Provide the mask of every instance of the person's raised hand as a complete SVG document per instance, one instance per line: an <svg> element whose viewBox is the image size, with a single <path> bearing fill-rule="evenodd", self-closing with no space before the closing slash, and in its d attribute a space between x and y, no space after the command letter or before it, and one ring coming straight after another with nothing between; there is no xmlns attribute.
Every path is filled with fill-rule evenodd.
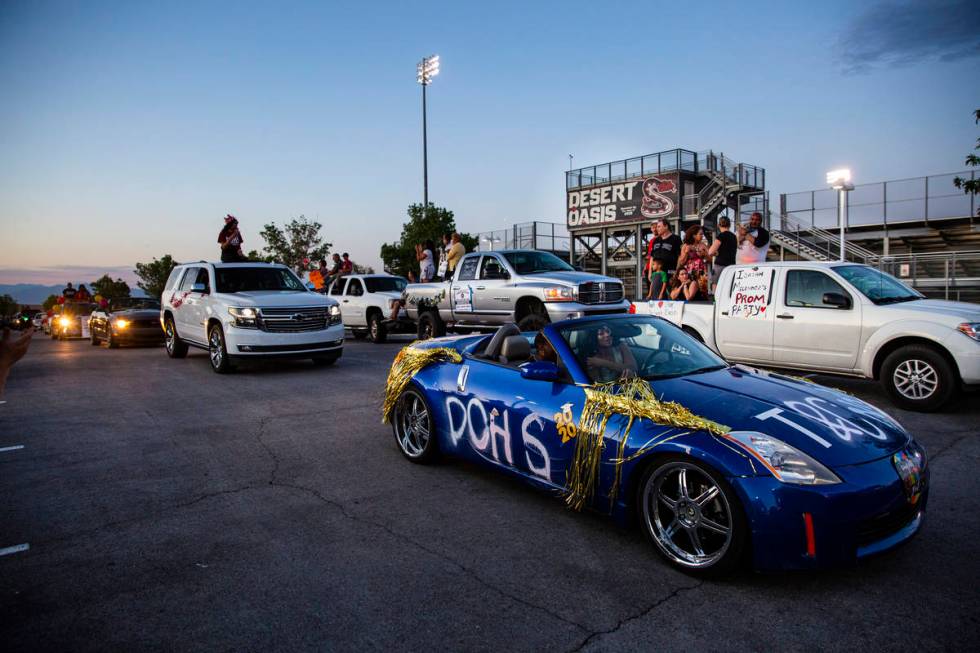
<svg viewBox="0 0 980 653"><path fill-rule="evenodd" d="M15 338L9 328L3 329L2 339L0 339L0 371L6 370L23 357L26 353L34 332L33 325L16 337Z"/></svg>

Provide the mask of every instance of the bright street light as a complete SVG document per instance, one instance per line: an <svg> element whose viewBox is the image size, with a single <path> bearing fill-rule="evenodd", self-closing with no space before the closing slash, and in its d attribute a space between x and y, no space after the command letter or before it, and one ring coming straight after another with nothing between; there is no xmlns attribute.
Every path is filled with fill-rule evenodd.
<svg viewBox="0 0 980 653"><path fill-rule="evenodd" d="M840 259L843 263L846 259L845 244L845 230L848 220L848 204L847 193L855 188L851 181L851 169L843 168L828 172L826 175L826 182L834 189L838 191L838 208L840 251Z"/></svg>
<svg viewBox="0 0 980 653"><path fill-rule="evenodd" d="M422 86L423 130L423 162L424 192L423 215L425 215L428 205L427 170L427 129L426 106L426 88L439 73L439 55L431 55L422 59L417 65L417 82Z"/></svg>

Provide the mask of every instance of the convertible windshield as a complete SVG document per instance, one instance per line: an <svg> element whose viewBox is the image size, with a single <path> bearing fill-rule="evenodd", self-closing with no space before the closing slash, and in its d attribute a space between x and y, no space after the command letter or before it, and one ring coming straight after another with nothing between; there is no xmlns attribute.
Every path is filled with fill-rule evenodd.
<svg viewBox="0 0 980 653"><path fill-rule="evenodd" d="M539 251L519 251L515 252L504 253L504 257L519 275L525 275L544 272L565 271L574 271L573 267L553 254Z"/></svg>
<svg viewBox="0 0 980 653"><path fill-rule="evenodd" d="M911 301L924 298L922 294L908 287L892 276L870 267L857 265L834 266L835 271L874 303L878 305L892 303Z"/></svg>
<svg viewBox="0 0 980 653"><path fill-rule="evenodd" d="M401 277L389 276L391 277L365 277L364 281L366 285L368 293L385 292L401 292L407 285L407 281Z"/></svg>
<svg viewBox="0 0 980 653"><path fill-rule="evenodd" d="M134 298L130 297L128 298L115 299L111 301L111 310L118 311L136 309L157 310L161 308L160 301L150 298Z"/></svg>
<svg viewBox="0 0 980 653"><path fill-rule="evenodd" d="M216 290L220 293L234 293L256 291L287 291L306 292L307 288L303 284L292 272L284 268L274 267L228 267L226 268L216 268Z"/></svg>
<svg viewBox="0 0 980 653"><path fill-rule="evenodd" d="M725 368L726 363L703 345L667 321L650 317L630 317L577 323L561 329L561 334L592 381L598 383L614 381L623 376L638 376L650 380L700 373Z"/></svg>

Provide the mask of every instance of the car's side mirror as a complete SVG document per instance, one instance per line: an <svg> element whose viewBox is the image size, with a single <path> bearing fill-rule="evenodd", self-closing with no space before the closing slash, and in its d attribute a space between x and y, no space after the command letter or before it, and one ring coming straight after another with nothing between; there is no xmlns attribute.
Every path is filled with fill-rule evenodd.
<svg viewBox="0 0 980 653"><path fill-rule="evenodd" d="M532 361L521 366L521 376L525 379L550 382L556 382L559 378L559 368L555 363L548 361Z"/></svg>
<svg viewBox="0 0 980 653"><path fill-rule="evenodd" d="M193 283L192 286L191 291L196 293L207 294L208 290L206 285L202 283Z"/></svg>
<svg viewBox="0 0 980 653"><path fill-rule="evenodd" d="M838 308L847 309L851 307L851 302L850 298L840 293L833 292L823 293L822 302L825 305L833 306Z"/></svg>

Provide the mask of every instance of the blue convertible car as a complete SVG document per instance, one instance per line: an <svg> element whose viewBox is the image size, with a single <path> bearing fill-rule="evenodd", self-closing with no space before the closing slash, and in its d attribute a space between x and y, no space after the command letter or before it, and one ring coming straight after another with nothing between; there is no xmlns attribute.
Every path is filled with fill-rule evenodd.
<svg viewBox="0 0 980 653"><path fill-rule="evenodd" d="M899 424L879 410L849 395L794 378L727 363L669 322L653 317L609 314L549 324L537 334L520 333L515 325L506 325L491 336L465 336L425 341L402 350L391 370L385 413L402 453L413 462L426 462L442 451L504 471L563 496L570 507L603 511L624 524L636 520L668 562L692 572L727 571L747 558L756 569L819 568L844 564L890 549L912 537L921 526L928 494L928 473L924 451Z"/></svg>

